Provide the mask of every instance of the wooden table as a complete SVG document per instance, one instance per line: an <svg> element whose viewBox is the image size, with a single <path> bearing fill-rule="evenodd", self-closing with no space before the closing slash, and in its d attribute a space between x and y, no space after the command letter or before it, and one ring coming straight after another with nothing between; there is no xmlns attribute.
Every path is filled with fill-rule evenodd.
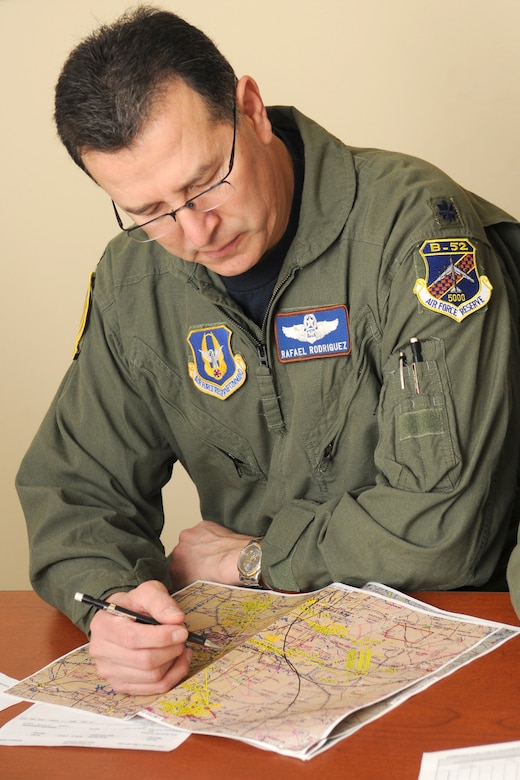
<svg viewBox="0 0 520 780"><path fill-rule="evenodd" d="M307 778L329 780L417 780L423 752L520 739L520 637L515 637L502 646L427 689L317 757L305 762L254 748L233 740L207 736L193 735L172 753L82 748L0 747L0 779L5 780L93 780L222 780L303 780ZM0 671L16 679L28 676L55 658L85 642L85 636L66 618L29 591L0 592ZM519 626L507 593L450 592L416 594L418 598L445 609ZM28 706L24 703L0 712L0 725Z"/></svg>

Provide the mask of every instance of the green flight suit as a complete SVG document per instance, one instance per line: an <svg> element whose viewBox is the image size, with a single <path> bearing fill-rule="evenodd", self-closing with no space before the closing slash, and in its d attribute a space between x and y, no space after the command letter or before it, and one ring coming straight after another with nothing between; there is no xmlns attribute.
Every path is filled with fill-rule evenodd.
<svg viewBox="0 0 520 780"><path fill-rule="evenodd" d="M84 608L73 601L75 590L101 595L134 587L145 579L166 579L167 559L159 537L164 524L161 493L179 459L197 486L202 517L252 536L263 536L263 577L275 589L305 591L336 581L359 585L373 579L403 589L448 589L483 586L494 573L508 536L518 470L520 359L517 331L520 245L520 229L514 218L462 189L432 165L401 154L350 148L293 109L270 109L271 121L280 129L299 126L305 147L305 178L298 230L285 260L262 327L253 324L229 297L221 280L203 267L173 257L155 243L139 245L122 234L111 242L98 265L87 326L77 354L19 471L17 485L27 519L31 553L31 579L37 592L81 625ZM410 339L419 339L423 359L414 365Z"/></svg>

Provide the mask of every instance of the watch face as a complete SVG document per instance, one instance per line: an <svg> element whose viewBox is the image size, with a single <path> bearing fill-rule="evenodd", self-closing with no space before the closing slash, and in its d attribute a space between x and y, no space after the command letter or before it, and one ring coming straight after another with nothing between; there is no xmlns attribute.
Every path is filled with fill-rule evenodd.
<svg viewBox="0 0 520 780"><path fill-rule="evenodd" d="M262 556L260 544L254 542L247 545L241 552L239 562L239 568L242 574L246 576L250 576L258 572L261 564L261 558Z"/></svg>

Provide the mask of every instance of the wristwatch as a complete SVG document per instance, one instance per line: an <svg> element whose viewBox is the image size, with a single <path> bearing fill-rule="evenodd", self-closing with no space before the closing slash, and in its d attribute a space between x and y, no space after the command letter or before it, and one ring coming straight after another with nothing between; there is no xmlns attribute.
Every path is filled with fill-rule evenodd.
<svg viewBox="0 0 520 780"><path fill-rule="evenodd" d="M256 587L260 584L261 566L262 556L261 539L251 539L240 552L237 564L240 582L245 586Z"/></svg>

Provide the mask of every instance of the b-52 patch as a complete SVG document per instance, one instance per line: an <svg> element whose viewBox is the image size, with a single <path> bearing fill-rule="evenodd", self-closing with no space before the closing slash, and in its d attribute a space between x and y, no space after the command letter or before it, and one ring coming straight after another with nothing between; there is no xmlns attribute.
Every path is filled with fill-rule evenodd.
<svg viewBox="0 0 520 780"><path fill-rule="evenodd" d="M443 314L459 322L471 314L487 305L492 293L492 286L487 276L479 274L476 261L477 249L467 238L457 238L453 239L433 239L424 242L419 250L426 267L426 277L417 279L414 288L414 292L423 306L434 312Z"/></svg>

